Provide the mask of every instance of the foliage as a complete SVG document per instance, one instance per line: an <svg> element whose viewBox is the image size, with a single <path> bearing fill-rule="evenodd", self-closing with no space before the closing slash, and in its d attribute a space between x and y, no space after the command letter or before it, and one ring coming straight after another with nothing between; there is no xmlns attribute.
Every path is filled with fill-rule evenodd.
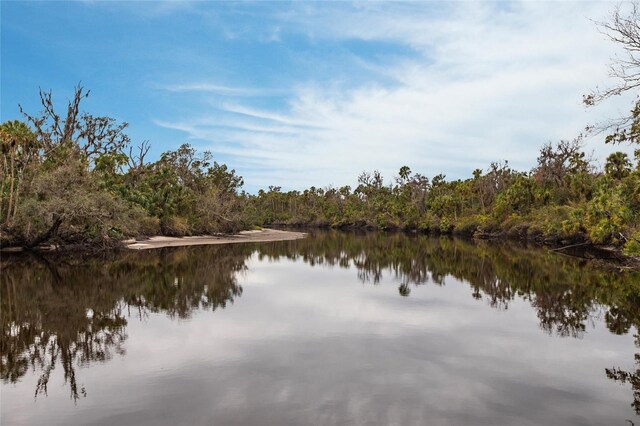
<svg viewBox="0 0 640 426"><path fill-rule="evenodd" d="M20 108L26 122L14 121L0 124L0 242L30 247L44 243L81 243L107 245L127 237L153 234L184 235L236 231L264 225L282 225L393 230L398 229L437 233L456 233L486 237L503 236L540 241L568 242L585 241L626 246L626 253L634 253L640 219L640 149L636 150L633 159L621 151L609 155L603 170L596 169L582 148L582 137L542 145L535 168L527 172L513 170L507 162L492 162L486 170L476 169L468 179L447 180L444 174L428 177L403 166L388 185L379 171L360 173L356 187L327 187L285 192L274 185L251 196L241 191L243 179L225 165L215 162L210 151L198 152L188 144L162 154L155 163L144 160L150 146L145 141L135 149L125 131L128 125L109 117L92 115L80 110L81 101L90 94L81 86L77 86L63 116L55 109L51 92L40 91L41 113L32 115ZM634 2L617 6L608 22L600 23L602 29L625 53L612 63L613 86L587 94L583 102L590 107L625 92L637 94L640 83L640 7ZM604 142L639 142L640 104L637 97L629 115L595 128L609 133Z"/></svg>
<svg viewBox="0 0 640 426"><path fill-rule="evenodd" d="M624 248L624 253L629 256L640 256L640 231L636 231L635 233L630 236Z"/></svg>
<svg viewBox="0 0 640 426"><path fill-rule="evenodd" d="M144 161L150 146L145 142L134 153L128 137L123 133L126 126L107 117L97 118L79 111L79 102L88 94L79 86L63 121L54 110L51 94L41 93L44 111L38 116L25 115L31 126L17 120L0 125L2 145L0 217L3 244L18 244L29 247L45 243L67 243L111 246L121 239L158 233L175 236L235 232L258 225L285 225L380 229L402 229L426 232L474 235L501 235L545 241L569 241L586 240L623 245L629 241L640 222L640 167L625 154L619 152L610 155L602 172L594 168L582 149L580 139L543 145L537 166L527 173L514 170L506 163L493 163L485 170L475 170L469 179L449 180L441 174L429 178L404 166L388 185L379 171L361 173L356 187L322 188L283 192L280 187L272 187L255 195L240 192L244 180L225 165L215 162L210 151L199 152L187 144L163 153L155 163ZM628 243L627 252L633 253L633 243Z"/></svg>
<svg viewBox="0 0 640 426"><path fill-rule="evenodd" d="M54 106L51 92L39 92L43 111L33 116L21 110L27 122L13 121L0 124L1 159L0 202L0 239L3 245L18 245L33 247L42 244L80 244L94 246L112 246L124 238L161 233L180 236L201 233L233 232L250 227L241 208L244 195L238 193L243 183L242 178L223 164L214 163L210 152L199 153L186 143L174 151L165 152L157 162L144 162L150 146L144 141L135 151L125 131L128 123L118 123L111 117L98 117L80 111L80 102L90 94L78 85L72 100L67 104L67 117L60 116Z"/></svg>
<svg viewBox="0 0 640 426"><path fill-rule="evenodd" d="M609 132L605 139L605 143L640 143L640 102L637 92L640 86L640 6L636 0L629 2L622 2L614 7L612 14L607 21L599 23L601 31L622 50L622 55L616 56L610 65L609 72L615 82L612 86L602 89L597 89L584 96L583 100L584 104L590 107L598 104L612 97L627 93L632 93L635 97L630 113L622 117L588 127L587 131L604 132Z"/></svg>
<svg viewBox="0 0 640 426"><path fill-rule="evenodd" d="M541 149L538 165L528 173L515 171L506 163L492 163L486 171L476 170L470 179L447 181L444 175L437 175L430 179L419 174L414 175L408 167L402 167L393 182L386 185L380 172L361 173L358 186L353 192L349 187L320 189L315 187L302 191L282 192L280 188L271 188L249 198L247 211L254 223L262 225L285 225L351 228L401 229L437 233L456 233L470 235L503 235L513 238L552 242L567 242L590 241L600 243L624 244L640 221L640 171L624 153L615 153L610 156L603 172L596 169L581 149L581 140L544 145Z"/></svg>

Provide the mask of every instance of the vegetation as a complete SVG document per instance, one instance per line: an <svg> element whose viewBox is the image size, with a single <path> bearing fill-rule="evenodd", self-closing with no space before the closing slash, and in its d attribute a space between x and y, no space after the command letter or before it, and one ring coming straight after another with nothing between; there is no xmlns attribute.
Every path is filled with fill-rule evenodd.
<svg viewBox="0 0 640 426"><path fill-rule="evenodd" d="M80 112L80 102L90 94L78 85L63 117L54 107L51 92L40 92L42 111L34 116L20 108L25 120L0 124L0 243L4 246L17 245L29 248L44 244L79 244L109 248L125 238L159 234L174 236L233 232L261 225L281 225L410 230L432 233L516 238L546 242L616 244L628 255L640 255L640 148L631 159L624 151L610 154L602 171L596 168L582 149L582 138L542 146L535 168L527 172L514 170L506 163L493 163L485 170L476 169L468 179L447 180L442 173L430 178L402 166L392 184L385 184L380 172L360 174L357 187L321 188L284 192L276 186L252 196L240 191L244 180L225 165L213 162L211 152L199 153L187 144L161 155L158 161L146 162L149 145L146 141L135 149L125 131L128 125L109 117ZM589 107L626 92L635 93L640 86L640 13L635 3L617 7L609 21L601 24L602 29L627 54L612 64L614 86L585 95L584 102ZM640 145L640 98L636 98L629 116L588 127L588 132L603 132L605 142Z"/></svg>
<svg viewBox="0 0 640 426"><path fill-rule="evenodd" d="M13 121L0 124L2 147L2 177L0 199L0 226L3 245L21 245L28 248L45 243L79 244L108 247L125 238L159 234L173 236L234 232L258 225L281 225L410 230L443 234L453 233L489 237L502 236L540 241L571 242L586 241L623 246L628 255L640 255L640 148L632 160L623 151L610 154L603 171L597 170L583 151L580 139L543 145L535 168L527 173L514 170L506 163L492 163L486 171L475 170L469 179L448 181L442 174L430 178L402 166L393 183L386 186L380 172L360 174L357 188L311 188L307 190L283 192L276 186L252 196L240 191L244 180L233 171L214 161L210 152L199 153L187 144L165 153L155 163L144 160L150 148L146 142L134 149L124 131L128 125L107 117L96 117L79 111L80 101L89 94L78 86L62 120L55 110L50 93L40 92L43 111L35 116L24 113L27 122Z"/></svg>
<svg viewBox="0 0 640 426"><path fill-rule="evenodd" d="M361 174L355 191L349 187L320 189L313 187L304 191L283 192L273 187L249 199L256 222L263 224L318 226L349 228L401 229L443 234L454 233L481 236L503 236L540 241L568 242L587 241L625 245L628 254L640 254L638 250L640 226L640 149L634 163L622 152L613 153L607 160L604 173L595 169L581 150L580 139L545 145L541 150L537 167L527 173L512 170L508 164L493 163L486 172L477 169L469 179L446 181L441 174L430 179L420 174L413 174L408 167L401 168L393 184L385 185L379 172Z"/></svg>
<svg viewBox="0 0 640 426"><path fill-rule="evenodd" d="M640 6L634 2L622 4L615 8L609 20L599 24L601 30L624 51L611 65L612 87L594 91L584 97L585 106L592 107L624 93L636 94L630 113L626 116L586 127L589 134L602 135L605 143L638 145L633 159L623 152L615 152L608 157L603 170L598 170L582 149L582 136L570 141L546 144L541 148L536 167L527 172L513 170L507 163L492 163L487 170L475 170L469 179L449 181L441 174L428 178L421 174L413 174L408 167L402 167L392 184L387 185L379 172L360 174L357 188L318 188L282 193L278 187L272 187L250 199L255 222L263 224L272 224L414 230L442 234L455 233L487 237L499 236L545 242L616 244L628 255L640 255L640 99L637 95L640 81Z"/></svg>
<svg viewBox="0 0 640 426"><path fill-rule="evenodd" d="M126 133L127 123L117 123L113 118L91 115L80 111L81 100L90 94L78 85L72 100L68 102L66 115L63 119L54 107L51 93L40 91L40 97L43 109L38 115L30 115L20 108L26 122L10 121L0 124L1 158L0 205L0 240L3 245L21 245L29 248L45 243L81 244L95 246L111 246L126 237L162 234L167 235L180 235L236 231L248 225L240 207L242 179L226 166L212 162L210 152L198 153L186 143L175 151L165 152L157 162L144 161L150 146L145 142L135 149Z"/></svg>

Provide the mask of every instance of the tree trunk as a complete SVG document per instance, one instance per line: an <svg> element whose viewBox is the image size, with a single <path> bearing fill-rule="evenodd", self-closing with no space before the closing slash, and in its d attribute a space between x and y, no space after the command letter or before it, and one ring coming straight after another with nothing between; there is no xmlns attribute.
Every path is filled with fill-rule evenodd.
<svg viewBox="0 0 640 426"><path fill-rule="evenodd" d="M11 217L11 213L13 201L14 181L14 159L15 151L13 156L12 154L11 161L11 168L10 183L9 200L7 213L6 220L7 225L8 225Z"/></svg>
<svg viewBox="0 0 640 426"><path fill-rule="evenodd" d="M22 179L19 179L18 185L17 185L16 189L13 211L12 216L14 219L16 215L19 202L20 189L22 181Z"/></svg>
<svg viewBox="0 0 640 426"><path fill-rule="evenodd" d="M25 244L25 248L31 249L44 242L48 240L57 233L59 227L63 221L62 218L57 215L54 215L54 222L50 228L44 233L30 241Z"/></svg>
<svg viewBox="0 0 640 426"><path fill-rule="evenodd" d="M2 213L3 199L3 191L5 183L5 177L8 170L8 166L6 158L6 155L3 155L3 164L0 183L0 218Z"/></svg>

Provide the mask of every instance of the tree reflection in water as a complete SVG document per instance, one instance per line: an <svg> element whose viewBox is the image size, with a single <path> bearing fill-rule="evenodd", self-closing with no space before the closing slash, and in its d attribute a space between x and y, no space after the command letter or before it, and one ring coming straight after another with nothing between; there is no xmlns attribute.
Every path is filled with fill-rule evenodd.
<svg viewBox="0 0 640 426"><path fill-rule="evenodd" d="M69 257L50 259L7 258L2 261L1 293L2 338L0 342L1 362L1 377L4 382L17 382L30 368L40 375L34 395L46 394L50 376L57 364L63 368L65 382L69 384L71 398L76 400L87 392L78 383L76 367L109 360L114 354L123 355L126 336L127 317L136 316L142 318L152 312L163 312L172 317L186 318L196 309L214 310L225 306L243 293L237 282L237 274L245 269L245 260L252 251L247 247L236 246L232 250L218 246L196 252L193 247L185 250L162 250L144 253L132 252L107 258L97 258L86 260Z"/></svg>
<svg viewBox="0 0 640 426"><path fill-rule="evenodd" d="M344 267L355 266L360 281L379 284L385 270L393 274L399 283L399 295L410 296L410 284L419 285L430 283L441 286L445 284L445 277L450 276L470 285L472 298L486 299L491 308L508 309L510 302L517 298L528 301L536 311L543 331L560 336L582 338L588 323L603 316L609 330L615 334L628 334L632 328L640 329L640 273L599 268L588 261L562 256L547 250L504 242L500 243L397 234L370 233L356 236L339 232L318 233L312 238L260 247L260 255L272 258L286 257L292 259L301 259L311 265L322 264ZM621 383L630 383L634 393L633 407L640 416L640 352L634 355L639 368L633 373L616 368L606 368L606 376ZM640 349L640 339L636 338L636 345Z"/></svg>
<svg viewBox="0 0 640 426"><path fill-rule="evenodd" d="M640 326L640 273L599 269L590 263L515 244L478 242L401 234L320 232L302 240L254 245L232 245L167 249L145 252L127 252L107 258L80 259L60 258L30 259L6 257L2 260L1 293L2 338L0 343L2 378L3 382L16 382L31 369L41 375L35 394L46 394L49 376L56 365L61 365L73 399L77 399L85 393L76 376L75 367L108 360L115 354L124 354L127 319L133 316L142 318L150 313L164 313L172 317L188 318L194 310L213 310L224 307L242 294L242 288L237 282L238 274L245 270L247 260L253 253L260 259L288 259L302 261L312 266L325 265L356 269L359 281L378 285L385 274L392 274L399 284L399 295L411 297L411 286L430 284L443 286L448 276L469 284L472 297L486 300L491 307L506 310L515 298L528 301L536 311L543 331L561 336L582 337L589 322L602 317L612 334L626 334ZM612 368L605 370L608 377L622 383L630 383L634 392L634 408L640 415L640 354L635 354L639 367L634 373Z"/></svg>

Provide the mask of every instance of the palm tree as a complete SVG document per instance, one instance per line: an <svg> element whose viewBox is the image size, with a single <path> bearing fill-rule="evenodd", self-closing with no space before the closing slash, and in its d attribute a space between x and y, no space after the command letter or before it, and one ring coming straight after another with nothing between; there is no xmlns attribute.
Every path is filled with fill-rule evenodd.
<svg viewBox="0 0 640 426"><path fill-rule="evenodd" d="M609 155L606 161L605 170L606 174L617 180L621 180L629 174L631 170L631 163L629 159L627 154L622 152L616 152Z"/></svg>
<svg viewBox="0 0 640 426"><path fill-rule="evenodd" d="M2 179L0 183L0 213L2 210L2 202L5 191L8 192L8 204L4 223L9 224L12 217L16 214L22 177L27 166L34 156L36 144L36 140L34 135L30 128L23 122L15 120L5 122L0 125L0 141L2 156L2 162L0 165L2 173Z"/></svg>

